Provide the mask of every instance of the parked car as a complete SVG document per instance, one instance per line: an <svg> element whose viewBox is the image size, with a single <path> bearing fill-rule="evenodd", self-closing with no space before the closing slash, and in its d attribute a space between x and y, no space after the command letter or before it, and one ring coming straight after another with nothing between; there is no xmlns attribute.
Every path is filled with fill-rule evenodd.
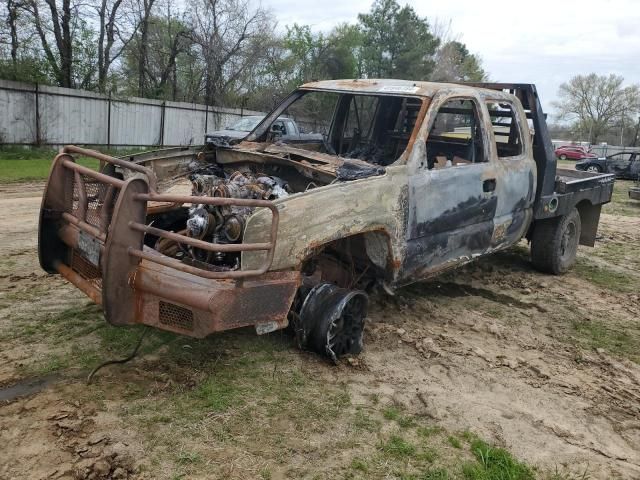
<svg viewBox="0 0 640 480"><path fill-rule="evenodd" d="M556 157L562 160L570 159L573 160L579 160L591 158L597 158L597 155L591 153L586 147L578 146L574 146L569 145L565 146L561 146L556 149L555 152Z"/></svg>
<svg viewBox="0 0 640 480"><path fill-rule="evenodd" d="M271 131L273 136L286 143L315 143L324 141L322 135L318 133L305 133L292 118L280 116L271 124ZM214 138L220 138L225 137L232 140L242 140L262 122L267 117L263 115L252 115L243 117L224 129L213 132L205 135L205 144L212 144Z"/></svg>
<svg viewBox="0 0 640 480"><path fill-rule="evenodd" d="M579 170L598 173L611 173L615 174L616 178L637 180L640 176L640 153L636 152L622 152L610 155L604 158L590 158L577 162L575 168Z"/></svg>

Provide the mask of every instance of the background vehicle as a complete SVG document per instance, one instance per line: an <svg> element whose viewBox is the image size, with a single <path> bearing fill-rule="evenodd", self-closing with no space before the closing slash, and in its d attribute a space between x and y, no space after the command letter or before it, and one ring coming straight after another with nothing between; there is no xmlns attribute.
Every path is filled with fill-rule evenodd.
<svg viewBox="0 0 640 480"><path fill-rule="evenodd" d="M61 274L103 307L107 321L117 325L140 323L196 337L243 326L254 326L259 335L292 325L299 344L335 359L341 355L360 352L369 290L376 287L389 291L511 246L524 237L530 240L532 263L540 270L555 274L566 272L575 261L578 244L594 246L602 204L611 200L614 176L558 168L535 86L525 84L452 84L371 79L322 81L304 85L290 95L240 143L151 152L120 159L69 145L55 158L42 202L39 231L39 260L44 270ZM284 116L313 124L326 134L321 144L292 146L281 142L272 125ZM92 156L105 163L98 173L75 163L73 154Z"/></svg>
<svg viewBox="0 0 640 480"><path fill-rule="evenodd" d="M578 160L590 158L597 158L597 156L589 151L586 147L578 146L559 146L555 151L556 157L562 160L570 159L573 160Z"/></svg>
<svg viewBox="0 0 640 480"><path fill-rule="evenodd" d="M577 162L575 168L579 170L598 173L613 173L617 178L626 179L638 179L640 176L640 155L636 152L622 152L610 155L604 158L591 158Z"/></svg>
<svg viewBox="0 0 640 480"><path fill-rule="evenodd" d="M272 123L271 128L273 133L279 136L281 141L288 143L313 142L322 142L323 138L321 134L310 133L308 134L303 131L294 120L284 117L280 117ZM215 131L205 135L205 144L211 144L214 137L220 138L225 137L232 140L240 140L246 137L266 116L246 116L241 118L229 126L222 130Z"/></svg>

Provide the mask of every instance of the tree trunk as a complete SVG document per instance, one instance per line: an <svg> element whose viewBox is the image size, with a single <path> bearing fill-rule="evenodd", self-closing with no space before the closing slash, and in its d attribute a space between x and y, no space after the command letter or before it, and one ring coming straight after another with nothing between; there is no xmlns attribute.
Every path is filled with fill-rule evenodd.
<svg viewBox="0 0 640 480"><path fill-rule="evenodd" d="M71 0L63 0L61 16L55 0L45 0L49 8L51 15L51 20L60 62L59 68L57 64L54 67L59 87L73 88L73 53L71 33ZM35 25L43 43L43 47L47 50L47 42L41 25ZM32 1L36 22L40 23L36 2ZM49 62L53 58L48 51Z"/></svg>
<svg viewBox="0 0 640 480"><path fill-rule="evenodd" d="M105 68L106 61L105 56L105 38L107 25L106 24L106 20L107 0L102 0L100 7L98 10L99 23L98 54L98 90L103 93L105 92L106 80L106 72L107 68Z"/></svg>
<svg viewBox="0 0 640 480"><path fill-rule="evenodd" d="M144 0L144 9L139 28L140 28L140 41L138 51L138 95L144 97L146 93L146 79L148 59L148 45L149 21L155 0Z"/></svg>
<svg viewBox="0 0 640 480"><path fill-rule="evenodd" d="M61 65L63 87L73 88L73 56L71 30L71 0L63 0L62 15L62 34L63 41L60 49Z"/></svg>
<svg viewBox="0 0 640 480"><path fill-rule="evenodd" d="M10 32L10 40L11 42L10 53L14 69L14 71L17 65L17 56L19 43L18 42L17 28L18 10L15 0L8 0L7 8L8 10L8 18L7 20Z"/></svg>

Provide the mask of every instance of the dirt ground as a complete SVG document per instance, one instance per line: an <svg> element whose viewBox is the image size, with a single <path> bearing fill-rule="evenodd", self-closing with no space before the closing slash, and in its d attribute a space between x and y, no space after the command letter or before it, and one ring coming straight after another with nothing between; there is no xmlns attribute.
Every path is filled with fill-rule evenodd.
<svg viewBox="0 0 640 480"><path fill-rule="evenodd" d="M78 290L39 269L36 250L37 217L42 184L0 184L0 478L463 478L459 466L473 459L465 443L472 435L504 448L531 467L537 478L640 479L640 209L630 204L607 206L602 217L599 242L595 250L582 247L576 269L562 277L539 274L529 266L525 243L430 281L404 288L394 297L374 297L366 329L364 354L334 366L312 354L296 350L285 333L256 337L251 330L230 332L199 341L157 332L149 334L139 357L127 365L108 367L88 386L84 376L102 360L127 355L142 330L109 327ZM451 476L418 476L435 467Z"/></svg>

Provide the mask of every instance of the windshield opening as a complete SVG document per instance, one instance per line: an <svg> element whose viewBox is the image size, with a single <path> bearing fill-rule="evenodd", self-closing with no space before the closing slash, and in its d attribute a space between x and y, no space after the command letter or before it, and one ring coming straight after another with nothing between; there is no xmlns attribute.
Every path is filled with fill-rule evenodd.
<svg viewBox="0 0 640 480"><path fill-rule="evenodd" d="M363 160L378 165L389 165L397 160L405 150L415 126L422 102L420 98L410 97L312 91L310 92L296 92L296 98L278 113L280 117L269 125L262 125L254 132L255 140L263 142L293 144L298 148ZM284 117L289 120L298 131L293 134L283 134L281 128L274 128L276 123Z"/></svg>
<svg viewBox="0 0 640 480"><path fill-rule="evenodd" d="M264 116L246 116L248 117L243 117L226 128L229 130L251 132L264 118Z"/></svg>

